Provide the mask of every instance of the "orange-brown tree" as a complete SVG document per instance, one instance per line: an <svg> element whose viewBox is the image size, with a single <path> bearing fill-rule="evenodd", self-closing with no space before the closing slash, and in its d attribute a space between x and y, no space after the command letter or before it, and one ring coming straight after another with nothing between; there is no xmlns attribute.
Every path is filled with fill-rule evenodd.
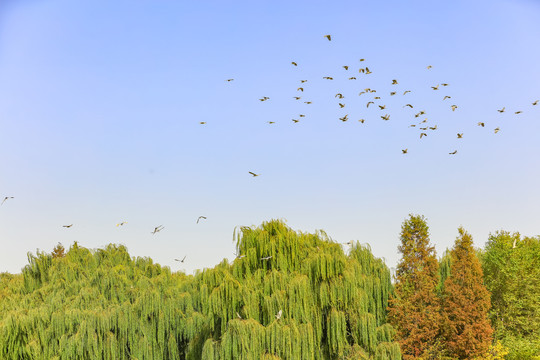
<svg viewBox="0 0 540 360"><path fill-rule="evenodd" d="M429 229L423 216L411 215L404 222L401 229L401 244L398 249L402 256L396 270L395 291L388 308L390 322L397 331L396 337L400 344L402 355L405 360L436 356L439 352L440 328L441 319L439 299L437 295L437 286L439 282L438 264L434 247L430 245L429 236Z"/></svg>
<svg viewBox="0 0 540 360"><path fill-rule="evenodd" d="M472 238L461 226L454 246L450 253L451 257L451 267L450 274L444 283L443 302L443 332L445 346L450 356L461 359L471 359L486 352L491 344L493 330L488 319L488 312L490 308L490 294L483 283L483 273L480 262L473 247Z"/></svg>

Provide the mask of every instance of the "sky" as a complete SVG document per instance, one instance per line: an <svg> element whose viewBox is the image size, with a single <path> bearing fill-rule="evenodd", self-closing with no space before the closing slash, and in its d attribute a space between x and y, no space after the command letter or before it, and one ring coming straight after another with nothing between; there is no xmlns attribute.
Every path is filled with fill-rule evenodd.
<svg viewBox="0 0 540 360"><path fill-rule="evenodd" d="M532 237L540 234L540 105L531 105L540 98L540 2L531 0L423 1L136 1L7 0L0 3L0 199L13 196L0 206L0 272L19 273L28 262L27 252L50 251L60 242L68 248L75 242L94 250L112 243L125 244L132 256L151 257L156 263L189 273L235 258L234 228L257 225L272 219L282 219L293 229L309 233L321 228L337 243L353 240L370 245L375 256L384 258L390 267L397 265L400 227L410 213L425 215L438 256L453 245L459 225L472 234L476 247L483 247L491 234L502 229ZM150 234L158 224L164 226L161 232ZM376 93L358 94L368 87ZM358 72L367 66L372 74ZM186 256L184 264L173 261ZM438 129L418 130L425 125Z"/></svg>

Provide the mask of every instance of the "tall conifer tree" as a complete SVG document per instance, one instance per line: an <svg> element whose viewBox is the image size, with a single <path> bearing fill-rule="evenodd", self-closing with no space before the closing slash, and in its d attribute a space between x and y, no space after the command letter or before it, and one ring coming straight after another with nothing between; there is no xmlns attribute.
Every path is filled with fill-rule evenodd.
<svg viewBox="0 0 540 360"><path fill-rule="evenodd" d="M471 359L486 352L491 342L493 330L488 319L488 313L490 306L490 295L483 282L483 273L480 263L473 248L472 237L460 226L459 235L451 252L451 267L450 274L444 284L443 302L444 334L446 348L451 356L461 359Z"/></svg>
<svg viewBox="0 0 540 360"><path fill-rule="evenodd" d="M424 217L411 214L403 224L401 230L401 244L398 249L402 256L396 271L395 292L390 301L389 310L389 321L397 331L396 337L399 342L404 360L417 359L438 351L438 343L440 332L439 326L441 318L439 300L437 294L437 286L439 281L438 264L434 247L429 244L429 230Z"/></svg>

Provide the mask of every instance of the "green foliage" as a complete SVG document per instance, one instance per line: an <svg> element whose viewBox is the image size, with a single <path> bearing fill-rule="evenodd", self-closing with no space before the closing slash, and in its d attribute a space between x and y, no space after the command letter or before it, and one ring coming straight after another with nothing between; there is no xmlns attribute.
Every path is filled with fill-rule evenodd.
<svg viewBox="0 0 540 360"><path fill-rule="evenodd" d="M395 331L386 321L386 309L392 289L389 270L382 260L374 258L368 247L354 244L348 255L323 232L308 234L292 231L281 221L270 221L257 228L243 227L235 234L237 253L242 256L230 263L225 260L213 268L197 272L194 276L172 272L147 258L131 258L124 246L112 245L93 251L80 247L76 242L62 257L41 252L28 255L29 262L20 275L0 274L0 359L7 359L232 359L306 359L368 359L401 360L398 344L393 339Z"/></svg>
<svg viewBox="0 0 540 360"><path fill-rule="evenodd" d="M502 344L508 348L509 354L505 357L510 360L525 359L532 359L540 357L540 305L540 297L540 237L521 237L519 233L510 233L502 231L490 236L481 258L486 286L491 293L492 308L490 312L490 317L495 330L494 338L501 340Z"/></svg>

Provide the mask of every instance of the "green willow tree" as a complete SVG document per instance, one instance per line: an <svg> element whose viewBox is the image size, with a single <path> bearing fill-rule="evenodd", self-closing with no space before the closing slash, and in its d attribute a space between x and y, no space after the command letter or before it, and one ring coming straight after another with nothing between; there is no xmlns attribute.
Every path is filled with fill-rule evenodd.
<svg viewBox="0 0 540 360"><path fill-rule="evenodd" d="M225 260L213 268L198 272L193 276L172 272L146 258L131 258L124 246L110 245L103 249L91 251L75 244L60 258L39 251L36 255L29 254L29 263L20 275L0 275L0 359L202 359L206 360L279 359L358 359L401 360L399 344L394 341L395 330L385 320L388 300L393 291L389 270L382 260L374 258L368 246L353 245L348 254L324 233L308 234L293 231L280 221L269 221L256 228L242 227L236 236L237 258L231 263Z"/></svg>
<svg viewBox="0 0 540 360"><path fill-rule="evenodd" d="M401 230L401 244L398 249L402 256L396 270L395 289L388 308L388 315L390 322L397 332L396 337L399 342L404 360L436 357L440 351L439 347L441 316L439 299L437 290L439 283L439 267L434 248L429 242L429 229L423 216L411 215L403 222Z"/></svg>
<svg viewBox="0 0 540 360"><path fill-rule="evenodd" d="M511 233L503 231L491 235L481 256L482 265L486 286L490 292L492 307L489 315L495 331L494 337L502 342L509 350L507 360L540 359L540 237L523 237L518 233Z"/></svg>
<svg viewBox="0 0 540 360"><path fill-rule="evenodd" d="M472 359L487 352L491 343L493 330L488 319L488 312L490 308L490 295L483 283L483 274L480 262L476 255L473 245L472 238L461 226L453 248L450 252L451 262L451 270L444 283L442 309L444 329L443 334L445 347L451 357L462 359Z"/></svg>

